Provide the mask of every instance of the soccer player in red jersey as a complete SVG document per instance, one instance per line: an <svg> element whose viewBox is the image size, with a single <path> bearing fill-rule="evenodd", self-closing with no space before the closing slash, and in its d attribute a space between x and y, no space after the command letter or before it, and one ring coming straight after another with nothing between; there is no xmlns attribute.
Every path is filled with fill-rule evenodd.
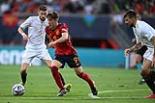
<svg viewBox="0 0 155 103"><path fill-rule="evenodd" d="M94 82L90 77L88 73L84 72L80 62L76 51L72 44L68 31L68 27L66 23L58 23L59 16L58 15L56 12L52 12L54 13L49 13L47 17L49 26L46 27L46 32L50 42L48 45L50 47L54 47L55 49L55 57L56 55L54 62L53 60L52 69L53 76L54 78L56 83L60 90L58 94L58 96L62 96L67 93L64 87L61 79L59 75L58 69L64 67L65 63L67 63L69 67L74 68L76 75L84 80L88 83L90 88L93 95L93 96L97 96L98 91L97 90Z"/></svg>

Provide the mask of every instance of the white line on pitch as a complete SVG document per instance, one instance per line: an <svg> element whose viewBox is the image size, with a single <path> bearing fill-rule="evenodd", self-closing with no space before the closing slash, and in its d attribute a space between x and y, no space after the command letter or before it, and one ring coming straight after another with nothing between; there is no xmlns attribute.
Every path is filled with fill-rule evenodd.
<svg viewBox="0 0 155 103"><path fill-rule="evenodd" d="M117 97L101 97L98 99L141 99L145 97L135 96L127 96L121 97L123 96L119 97L115 96Z"/></svg>
<svg viewBox="0 0 155 103"><path fill-rule="evenodd" d="M125 90L109 90L99 91L99 94L106 93L113 93L116 92L114 93L121 92L130 92L141 91L145 91L149 89L127 89Z"/></svg>
<svg viewBox="0 0 155 103"><path fill-rule="evenodd" d="M144 91L149 90L147 89L128 89L124 90L106 90L97 92L100 94L107 93L119 93L122 92L120 93L131 92ZM101 99L106 98L104 99L108 98L111 99L109 98L114 99L132 99L130 98L135 99L144 98L142 97L134 97L136 96L128 97L130 96L122 97L123 96L119 97L100 97L96 96L98 97L93 99L97 99L101 98L99 99L103 98ZM92 98L94 97L90 96L93 94L89 93L88 95Z"/></svg>

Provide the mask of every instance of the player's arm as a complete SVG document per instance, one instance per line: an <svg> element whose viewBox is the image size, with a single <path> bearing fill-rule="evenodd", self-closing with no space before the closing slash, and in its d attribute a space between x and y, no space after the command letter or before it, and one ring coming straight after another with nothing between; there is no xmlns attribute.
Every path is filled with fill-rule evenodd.
<svg viewBox="0 0 155 103"><path fill-rule="evenodd" d="M139 43L137 43L131 47L129 48L131 52L134 52L138 50L142 47L142 45L139 41Z"/></svg>
<svg viewBox="0 0 155 103"><path fill-rule="evenodd" d="M64 42L65 41L68 39L68 31L65 32L61 34L63 35L58 39L55 41L54 40L55 44Z"/></svg>
<svg viewBox="0 0 155 103"><path fill-rule="evenodd" d="M21 27L19 27L18 30L19 34L23 37L23 40L28 40L28 37L26 33L25 33Z"/></svg>
<svg viewBox="0 0 155 103"><path fill-rule="evenodd" d="M154 52L155 50L155 37L154 35L151 39L151 41L154 47ZM155 56L155 53L154 54Z"/></svg>
<svg viewBox="0 0 155 103"><path fill-rule="evenodd" d="M126 49L125 49L124 53L125 51L125 55L127 55L132 52L135 52L142 47L142 45L139 41L139 43L137 43L131 47Z"/></svg>
<svg viewBox="0 0 155 103"><path fill-rule="evenodd" d="M154 47L154 55L152 65L154 65L155 63L155 37L154 35L151 39L151 41Z"/></svg>
<svg viewBox="0 0 155 103"><path fill-rule="evenodd" d="M22 23L18 29L19 34L23 37L24 40L28 40L28 36L27 35L23 30L28 27L30 26L32 19L30 16L29 18L28 18Z"/></svg>
<svg viewBox="0 0 155 103"><path fill-rule="evenodd" d="M53 46L59 43L61 43L67 40L69 36L68 31L69 30L65 30L65 32L63 32L61 37L58 39L54 41L51 41L48 45L48 47L52 47L50 46L55 47Z"/></svg>

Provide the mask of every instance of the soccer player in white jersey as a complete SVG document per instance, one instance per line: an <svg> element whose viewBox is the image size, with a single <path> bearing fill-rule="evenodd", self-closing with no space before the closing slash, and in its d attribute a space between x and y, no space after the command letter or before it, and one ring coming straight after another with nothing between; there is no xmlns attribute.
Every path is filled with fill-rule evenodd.
<svg viewBox="0 0 155 103"><path fill-rule="evenodd" d="M147 47L147 49L143 56L144 58L141 74L145 81L148 86L152 91L151 95L144 97L147 98L155 99L155 70L154 72L151 68L153 60L154 55L155 43L155 29L154 29L147 23L143 21L139 20L138 19L136 13L133 11L128 11L124 16L124 21L127 26L128 24L128 26L133 28L134 34L136 38L136 44L129 48L125 49L125 55L128 55L129 53L137 51L141 46L146 45Z"/></svg>
<svg viewBox="0 0 155 103"><path fill-rule="evenodd" d="M22 36L25 41L27 41L27 42L24 53L22 59L21 69L20 71L22 83L24 86L26 82L27 72L27 70L29 65L34 58L38 58L44 61L48 66L51 70L52 75L53 74L51 66L52 66L52 60L49 54L47 48L46 50L45 39L46 34L45 31L45 27L46 27L48 23L47 22L46 17L48 13L46 6L42 5L41 5L38 10L38 16L31 16L22 23L18 29L18 31ZM60 71L58 77L59 78L64 82L62 75L61 76ZM25 28L28 28L28 33L27 35L24 31Z"/></svg>

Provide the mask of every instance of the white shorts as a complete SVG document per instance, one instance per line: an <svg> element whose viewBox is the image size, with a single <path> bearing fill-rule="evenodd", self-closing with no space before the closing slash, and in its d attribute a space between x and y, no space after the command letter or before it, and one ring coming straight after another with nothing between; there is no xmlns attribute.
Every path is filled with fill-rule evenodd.
<svg viewBox="0 0 155 103"><path fill-rule="evenodd" d="M39 58L41 60L48 60L52 61L52 59L50 55L49 54L47 49L39 50L28 50L26 49L23 54L22 59L22 63L26 63L30 64L33 59L35 58Z"/></svg>
<svg viewBox="0 0 155 103"><path fill-rule="evenodd" d="M143 57L144 58L148 60L153 61L154 52L154 48L149 48L148 46L148 48L144 54Z"/></svg>

